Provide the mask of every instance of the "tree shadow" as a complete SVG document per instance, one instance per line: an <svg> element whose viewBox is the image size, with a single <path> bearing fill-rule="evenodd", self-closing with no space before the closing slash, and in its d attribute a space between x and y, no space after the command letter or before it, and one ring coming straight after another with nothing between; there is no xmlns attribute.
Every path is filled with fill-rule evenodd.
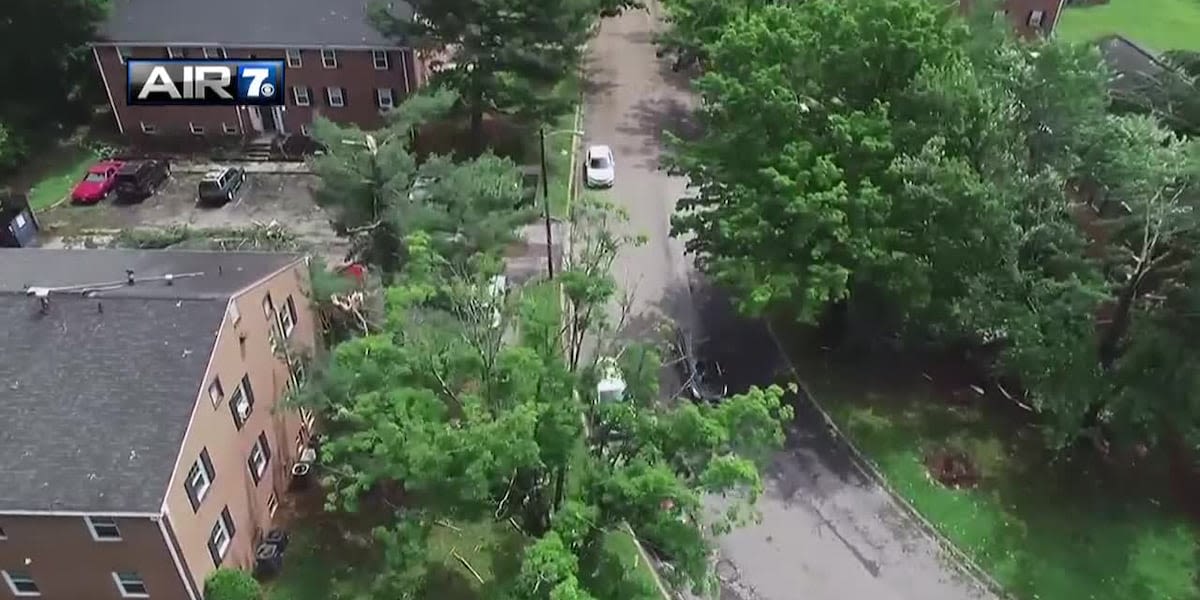
<svg viewBox="0 0 1200 600"><path fill-rule="evenodd" d="M666 137L665 131L683 139L694 139L699 131L692 109L684 100L673 98L646 98L634 105L622 124L617 127L617 132L635 140L640 140L640 147L636 150L648 158L640 165L647 170L662 169Z"/></svg>
<svg viewBox="0 0 1200 600"><path fill-rule="evenodd" d="M583 76L581 82L581 89L585 102L592 103L602 102L617 86L617 74L611 69L605 68L602 62L590 54L584 58L582 68Z"/></svg>

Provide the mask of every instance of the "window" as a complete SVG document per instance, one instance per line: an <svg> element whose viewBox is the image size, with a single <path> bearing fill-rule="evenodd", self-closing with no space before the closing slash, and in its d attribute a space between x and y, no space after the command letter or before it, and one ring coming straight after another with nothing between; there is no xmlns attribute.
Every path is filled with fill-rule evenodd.
<svg viewBox="0 0 1200 600"><path fill-rule="evenodd" d="M85 516L85 521L94 540L97 541L121 541L122 538L118 527L114 519L110 517L90 516Z"/></svg>
<svg viewBox="0 0 1200 600"><path fill-rule="evenodd" d="M329 69L337 68L338 65L337 60L336 51L332 49L321 49L321 56L323 67Z"/></svg>
<svg viewBox="0 0 1200 600"><path fill-rule="evenodd" d="M157 127L153 124L143 121L139 123L144 134L155 134L157 131Z"/></svg>
<svg viewBox="0 0 1200 600"><path fill-rule="evenodd" d="M225 400L225 394L221 383L219 377L215 377L207 390L214 408L220 405Z"/></svg>
<svg viewBox="0 0 1200 600"><path fill-rule="evenodd" d="M289 337L294 329L297 319L297 313L293 297L289 295L286 300L284 310L279 313L279 325L284 338Z"/></svg>
<svg viewBox="0 0 1200 600"><path fill-rule="evenodd" d="M253 392L248 375L244 375L237 388L234 391L230 403L231 412L236 426L239 430L243 427L253 410L254 400Z"/></svg>
<svg viewBox="0 0 1200 600"><path fill-rule="evenodd" d="M255 483L259 483L267 469L271 456L271 452L266 434L261 432L256 440L254 445L251 449L247 462L251 474Z"/></svg>
<svg viewBox="0 0 1200 600"><path fill-rule="evenodd" d="M212 483L215 479L215 471L206 448L203 448L200 452L198 460L192 466L185 481L185 489L194 512L197 511L202 501L210 490Z"/></svg>
<svg viewBox="0 0 1200 600"><path fill-rule="evenodd" d="M29 572L23 571L0 571L8 586L12 594L19 597L32 597L41 596L40 591L36 583Z"/></svg>
<svg viewBox="0 0 1200 600"><path fill-rule="evenodd" d="M286 49L285 53L288 67L297 68L302 67L302 59L301 50L297 49Z"/></svg>
<svg viewBox="0 0 1200 600"><path fill-rule="evenodd" d="M224 507L217 521L212 528L208 542L208 548L215 565L219 566L227 554L232 538L236 531L228 507Z"/></svg>
<svg viewBox="0 0 1200 600"><path fill-rule="evenodd" d="M291 389L294 390L298 389L304 381L305 376L303 363L299 360L294 360L289 365L289 379L288 384Z"/></svg>
<svg viewBox="0 0 1200 600"><path fill-rule="evenodd" d="M239 133L238 127L227 123L222 123L222 127L225 134L230 135L235 135Z"/></svg>
<svg viewBox="0 0 1200 600"><path fill-rule="evenodd" d="M308 88L303 86L292 86L294 104L297 106L310 106L311 100Z"/></svg>
<svg viewBox="0 0 1200 600"><path fill-rule="evenodd" d="M203 56L207 59L226 59L227 56L224 48L218 47L207 47L203 49Z"/></svg>
<svg viewBox="0 0 1200 600"><path fill-rule="evenodd" d="M339 87L326 87L328 104L331 107L345 107L345 98L343 89Z"/></svg>
<svg viewBox="0 0 1200 600"><path fill-rule="evenodd" d="M1028 21L1028 25L1032 27L1041 27L1044 17L1044 12L1039 10L1034 10L1029 13Z"/></svg>
<svg viewBox="0 0 1200 600"><path fill-rule="evenodd" d="M301 135L306 136L311 136L311 131L309 126L305 124L303 124L300 128Z"/></svg>
<svg viewBox="0 0 1200 600"><path fill-rule="evenodd" d="M375 70L387 70L390 68L388 55L386 51L379 50L375 50L371 52Z"/></svg>
<svg viewBox="0 0 1200 600"><path fill-rule="evenodd" d="M206 132L204 126L197 125L193 122L189 122L189 128L192 134L197 135L202 135Z"/></svg>
<svg viewBox="0 0 1200 600"><path fill-rule="evenodd" d="M311 431L315 423L315 416L311 409L302 406L299 411L304 430Z"/></svg>
<svg viewBox="0 0 1200 600"><path fill-rule="evenodd" d="M229 305L229 314L231 322L235 324L235 325L239 323L241 319L240 310L238 306L236 301L231 301Z"/></svg>
<svg viewBox="0 0 1200 600"><path fill-rule="evenodd" d="M279 506L279 502L277 494L278 493L272 492L269 497L267 503L268 510L269 516L274 517L277 511Z"/></svg>
<svg viewBox="0 0 1200 600"><path fill-rule="evenodd" d="M7 536L5 531L1 526L0 528L0 541L6 540Z"/></svg>
<svg viewBox="0 0 1200 600"><path fill-rule="evenodd" d="M269 293L264 297L263 304L264 315L268 318L268 321L273 321L275 318L275 309L272 297L271 297Z"/></svg>
<svg viewBox="0 0 1200 600"><path fill-rule="evenodd" d="M149 596L147 588L143 579L135 572L113 572L112 577L122 598L148 598Z"/></svg>
<svg viewBox="0 0 1200 600"><path fill-rule="evenodd" d="M383 111L391 110L394 106L394 102L393 91L389 88L378 88L376 90L377 106Z"/></svg>

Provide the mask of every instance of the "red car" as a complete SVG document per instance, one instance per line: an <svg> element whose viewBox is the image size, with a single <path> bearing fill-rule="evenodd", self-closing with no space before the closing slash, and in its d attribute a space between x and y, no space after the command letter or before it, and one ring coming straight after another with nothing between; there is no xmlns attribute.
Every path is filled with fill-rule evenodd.
<svg viewBox="0 0 1200 600"><path fill-rule="evenodd" d="M107 160L96 163L89 168L84 178L76 184L71 193L71 202L91 204L98 202L106 197L112 190L115 183L115 175L123 165L122 161Z"/></svg>

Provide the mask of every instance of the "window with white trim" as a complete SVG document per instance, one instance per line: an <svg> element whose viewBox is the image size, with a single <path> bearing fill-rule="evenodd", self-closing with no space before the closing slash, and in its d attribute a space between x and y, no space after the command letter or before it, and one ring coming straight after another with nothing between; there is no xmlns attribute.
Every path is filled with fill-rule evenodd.
<svg viewBox="0 0 1200 600"><path fill-rule="evenodd" d="M256 485L261 481L268 467L271 456L271 451L265 432L261 432L252 447L247 461L247 465L254 481Z"/></svg>
<svg viewBox="0 0 1200 600"><path fill-rule="evenodd" d="M297 321L297 310L292 296L290 294L285 301L284 310L279 312L279 326L284 338L290 337L290 335L294 329Z"/></svg>
<svg viewBox="0 0 1200 600"><path fill-rule="evenodd" d="M296 106L310 106L311 100L309 89L304 86L293 86L292 90L293 92L293 101Z"/></svg>
<svg viewBox="0 0 1200 600"><path fill-rule="evenodd" d="M308 137L312 136L311 135L311 130L308 124L301 124L300 129L301 135Z"/></svg>
<svg viewBox="0 0 1200 600"><path fill-rule="evenodd" d="M220 566L227 554L236 530L227 505L222 510L210 533L207 544L210 554L216 566Z"/></svg>
<svg viewBox="0 0 1200 600"><path fill-rule="evenodd" d="M84 516L85 522L92 536L95 541L121 541L122 539L119 528L113 517L93 516Z"/></svg>
<svg viewBox="0 0 1200 600"><path fill-rule="evenodd" d="M222 47L206 47L202 49L204 58L209 59L226 59L227 57L226 50Z"/></svg>
<svg viewBox="0 0 1200 600"><path fill-rule="evenodd" d="M157 133L157 126L151 123L140 121L140 126L143 133L148 134L153 134Z"/></svg>
<svg viewBox="0 0 1200 600"><path fill-rule="evenodd" d="M270 517L274 517L278 509L279 505L279 500L276 492L272 492L269 497L267 503L268 512Z"/></svg>
<svg viewBox="0 0 1200 600"><path fill-rule="evenodd" d="M113 572L112 575L114 582L122 598L149 598L149 594L145 582L137 572Z"/></svg>
<svg viewBox="0 0 1200 600"><path fill-rule="evenodd" d="M288 385L291 391L298 390L304 381L305 375L303 362L298 359L291 361L289 365L289 373ZM301 414L303 414L303 408L301 408Z"/></svg>
<svg viewBox="0 0 1200 600"><path fill-rule="evenodd" d="M201 125L197 125L193 122L189 122L189 129L192 134L197 135L203 135L205 132L205 128Z"/></svg>
<svg viewBox="0 0 1200 600"><path fill-rule="evenodd" d="M230 407L236 427L240 430L245 424L249 417L253 413L254 399L253 390L248 375L244 375L239 384L232 394L230 401Z"/></svg>
<svg viewBox="0 0 1200 600"><path fill-rule="evenodd" d="M5 570L0 572L8 586L9 590L14 596L21 597L34 597L41 596L40 590L29 572L12 570L14 571Z"/></svg>
<svg viewBox="0 0 1200 600"><path fill-rule="evenodd" d="M0 528L0 541L7 540L7 535L5 531L1 526Z"/></svg>
<svg viewBox="0 0 1200 600"><path fill-rule="evenodd" d="M235 325L239 323L241 319L240 309L237 304L236 300L230 302L228 312L230 317L230 321Z"/></svg>
<svg viewBox="0 0 1200 600"><path fill-rule="evenodd" d="M1034 10L1029 13L1028 21L1028 25L1032 27L1040 27L1044 19L1045 12L1038 10Z"/></svg>
<svg viewBox="0 0 1200 600"><path fill-rule="evenodd" d="M387 51L381 50L373 50L372 53L373 65L376 70L387 70L390 68L389 59Z"/></svg>
<svg viewBox="0 0 1200 600"><path fill-rule="evenodd" d="M184 483L185 491L194 512L198 510L201 503L211 489L216 473L206 448L202 448L197 459L189 470Z"/></svg>
<svg viewBox="0 0 1200 600"><path fill-rule="evenodd" d="M235 135L239 133L238 127L227 123L222 123L222 127L225 134L230 135Z"/></svg>
<svg viewBox="0 0 1200 600"><path fill-rule="evenodd" d="M321 55L322 63L324 68L329 69L337 68L338 65L336 51L333 49L321 49Z"/></svg>
<svg viewBox="0 0 1200 600"><path fill-rule="evenodd" d="M376 93L377 105L381 111L387 111L394 108L394 99L393 90L389 88L377 88Z"/></svg>
<svg viewBox="0 0 1200 600"><path fill-rule="evenodd" d="M208 389L209 396L214 408L219 406L225 400L225 392L218 376L214 378Z"/></svg>
<svg viewBox="0 0 1200 600"><path fill-rule="evenodd" d="M298 68L302 67L302 55L300 49L286 49L285 51L287 66L293 68Z"/></svg>
<svg viewBox="0 0 1200 600"><path fill-rule="evenodd" d="M331 107L345 107L345 98L343 88L337 87L326 87L328 105Z"/></svg>

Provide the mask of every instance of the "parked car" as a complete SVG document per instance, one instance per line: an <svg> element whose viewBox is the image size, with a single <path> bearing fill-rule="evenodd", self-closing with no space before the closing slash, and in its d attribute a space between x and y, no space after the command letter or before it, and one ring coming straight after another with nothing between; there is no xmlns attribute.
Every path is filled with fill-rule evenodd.
<svg viewBox="0 0 1200 600"><path fill-rule="evenodd" d="M689 334L678 327L675 331L675 338L670 345L671 357L681 380L681 392L696 402L717 403L723 400L729 392L722 368L716 361L700 358L699 350Z"/></svg>
<svg viewBox="0 0 1200 600"><path fill-rule="evenodd" d="M110 160L105 160L90 166L84 177L73 188L71 194L71 201L75 203L88 204L94 204L108 197L112 191L115 181L115 176L124 164L122 161Z"/></svg>
<svg viewBox="0 0 1200 600"><path fill-rule="evenodd" d="M236 194L245 181L246 175L243 169L236 167L227 167L206 173L198 184L198 203L202 204L220 206L233 201Z"/></svg>
<svg viewBox="0 0 1200 600"><path fill-rule="evenodd" d="M114 188L117 200L123 202L131 202L143 200L157 192L170 176L170 165L164 160L137 160L125 163L116 173Z"/></svg>
<svg viewBox="0 0 1200 600"><path fill-rule="evenodd" d="M584 167L586 184L590 187L596 188L601 187L611 187L615 181L615 161L611 147L604 145L591 145L587 151Z"/></svg>

